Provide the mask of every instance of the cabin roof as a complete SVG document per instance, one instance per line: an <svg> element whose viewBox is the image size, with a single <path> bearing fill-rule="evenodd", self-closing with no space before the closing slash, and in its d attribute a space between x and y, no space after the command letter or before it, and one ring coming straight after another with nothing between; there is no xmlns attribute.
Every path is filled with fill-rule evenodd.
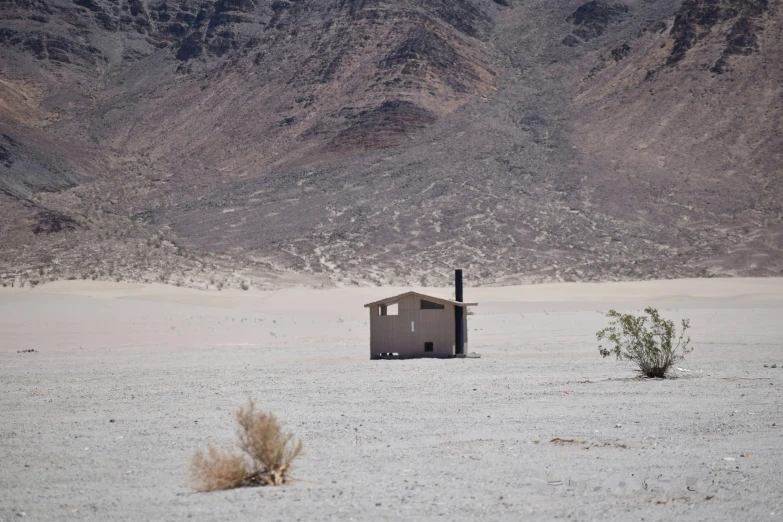
<svg viewBox="0 0 783 522"><path fill-rule="evenodd" d="M392 304L410 296L415 296L440 304L449 304L462 307L474 306L478 306L478 303L457 302L457 301L428 295L413 291L411 291L363 305L369 307L377 305L383 305Z"/></svg>

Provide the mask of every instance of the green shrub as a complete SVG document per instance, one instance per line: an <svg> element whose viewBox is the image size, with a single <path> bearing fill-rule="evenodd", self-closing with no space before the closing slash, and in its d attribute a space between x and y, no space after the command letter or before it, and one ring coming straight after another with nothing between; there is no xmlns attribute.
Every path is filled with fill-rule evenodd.
<svg viewBox="0 0 783 522"><path fill-rule="evenodd" d="M690 325L688 319L683 319L680 333L678 338L673 321L662 319L656 309L649 307L644 310L647 315L637 316L630 314L622 314L612 309L606 314L611 320L609 326L596 333L598 341L605 340L612 344L608 349L599 345L599 352L604 358L614 354L619 360L627 360L636 364L643 375L652 378L663 378L674 364L684 359L684 355L693 349L689 349L690 339L683 336Z"/></svg>

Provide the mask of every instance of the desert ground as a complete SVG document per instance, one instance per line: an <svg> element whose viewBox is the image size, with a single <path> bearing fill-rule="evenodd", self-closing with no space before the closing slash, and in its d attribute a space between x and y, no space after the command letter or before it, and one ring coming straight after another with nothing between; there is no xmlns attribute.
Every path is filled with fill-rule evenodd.
<svg viewBox="0 0 783 522"><path fill-rule="evenodd" d="M168 286L76 281L50 283L34 288L0 288L0 520L401 520L782 520L783 508L783 278L764 279L711 279L466 288L466 300L480 302L469 322L469 351L480 353L481 359L370 361L367 311L362 304L403 291L391 287L363 288L201 291ZM233 440L232 412L249 398L277 415L284 427L303 439L307 453L296 462L294 484L199 494L189 487L188 466L193 450ZM667 319L690 318L694 350L668 380L639 379L629 364L599 357L594 333L606 324L606 310L637 311L655 305ZM425 292L448 297L452 290L426 288Z"/></svg>

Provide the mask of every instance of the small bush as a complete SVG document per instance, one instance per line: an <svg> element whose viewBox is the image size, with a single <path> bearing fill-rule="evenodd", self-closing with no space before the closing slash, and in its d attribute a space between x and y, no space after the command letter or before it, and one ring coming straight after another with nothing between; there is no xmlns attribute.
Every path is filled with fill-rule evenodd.
<svg viewBox="0 0 783 522"><path fill-rule="evenodd" d="M684 359L684 355L690 352L690 338L683 337L690 325L688 319L682 319L682 328L678 338L674 324L671 320L662 319L656 309L649 307L645 309L646 316L636 316L629 314L622 314L612 309L606 314L611 320L609 326L596 333L598 341L606 340L613 345L608 349L599 345L599 352L604 358L613 354L620 360L629 360L637 365L642 374L651 378L663 378L674 364Z"/></svg>
<svg viewBox="0 0 783 522"><path fill-rule="evenodd" d="M241 289L246 291L249 289L249 285L244 281L240 284Z"/></svg>
<svg viewBox="0 0 783 522"><path fill-rule="evenodd" d="M239 409L234 415L238 425L237 432L239 452L223 451L208 445L207 453L196 451L191 462L191 471L194 488L201 491L215 491L247 486L280 485L288 483L292 462L301 454L303 446L301 440L295 440L292 434L283 432L274 414L257 411L253 402L249 400L248 405Z"/></svg>

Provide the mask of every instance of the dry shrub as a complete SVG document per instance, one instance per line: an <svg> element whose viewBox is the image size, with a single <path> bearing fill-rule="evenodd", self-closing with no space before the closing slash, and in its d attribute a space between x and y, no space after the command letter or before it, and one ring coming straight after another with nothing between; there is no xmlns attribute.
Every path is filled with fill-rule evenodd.
<svg viewBox="0 0 783 522"><path fill-rule="evenodd" d="M199 450L193 455L191 465L195 489L202 491L215 491L235 488L243 486L248 473L244 456L220 450L210 445L206 454Z"/></svg>
<svg viewBox="0 0 783 522"><path fill-rule="evenodd" d="M235 414L238 425L237 432L237 445L239 452L223 451L209 446L206 454L200 451L195 452L191 462L191 470L194 488L201 491L215 491L247 486L282 485L289 481L292 463L302 452L303 444L291 434L283 432L276 418L273 414L256 410L254 402L249 400L248 405L239 409Z"/></svg>

